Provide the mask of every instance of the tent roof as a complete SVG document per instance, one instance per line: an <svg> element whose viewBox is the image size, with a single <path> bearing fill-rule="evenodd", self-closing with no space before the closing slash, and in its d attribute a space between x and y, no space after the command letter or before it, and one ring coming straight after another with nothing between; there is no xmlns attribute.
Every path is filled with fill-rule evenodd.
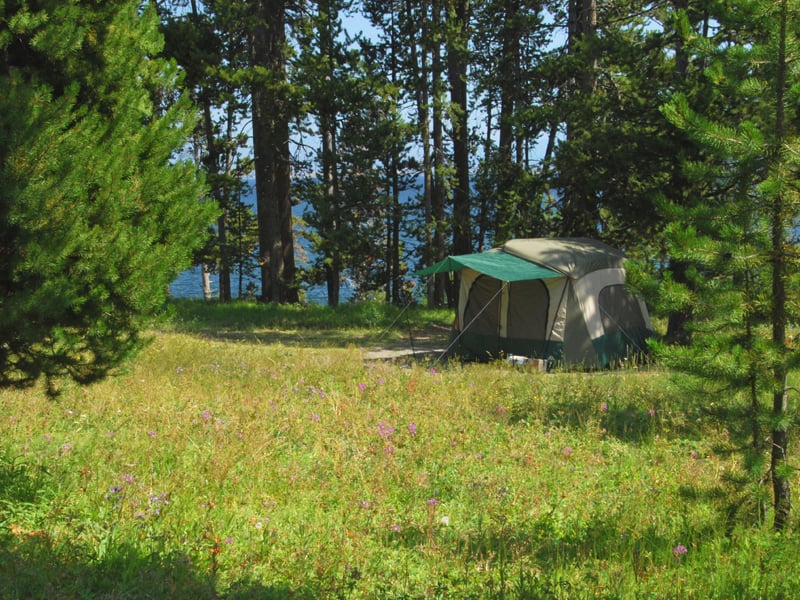
<svg viewBox="0 0 800 600"><path fill-rule="evenodd" d="M433 265L415 273L415 275L421 276L470 268L481 273L508 282L564 276L576 279L593 271L606 268L621 268L625 260L622 253L598 241L582 238L535 238L511 240L500 248L481 253L451 256Z"/></svg>
<svg viewBox="0 0 800 600"><path fill-rule="evenodd" d="M414 274L420 276L460 270L464 268L469 268L500 280L509 282L556 277L562 277L559 273L510 254L498 250L474 254L451 256Z"/></svg>
<svg viewBox="0 0 800 600"><path fill-rule="evenodd" d="M579 278L586 274L597 270L611 268L622 268L624 264L624 255L619 251L601 242L586 238L534 238L510 240L501 247L502 251L526 260L531 261L575 279Z"/></svg>

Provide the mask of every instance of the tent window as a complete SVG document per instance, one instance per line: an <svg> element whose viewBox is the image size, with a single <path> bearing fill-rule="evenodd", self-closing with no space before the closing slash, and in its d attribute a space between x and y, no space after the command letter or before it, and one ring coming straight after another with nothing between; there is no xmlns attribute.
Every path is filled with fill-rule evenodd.
<svg viewBox="0 0 800 600"><path fill-rule="evenodd" d="M603 326L606 333L639 329L644 329L646 325L638 301L632 294L628 292L624 285L618 284L603 288L599 295L599 304Z"/></svg>
<svg viewBox="0 0 800 600"><path fill-rule="evenodd" d="M479 276L473 283L470 289L464 312L464 321L462 325L464 329L477 334L498 335L499 329L499 316L502 296L499 292L503 284L500 280L485 276Z"/></svg>
<svg viewBox="0 0 800 600"><path fill-rule="evenodd" d="M508 337L516 339L543 340L547 339L547 323L549 311L549 294L546 284L541 280L531 280L511 283L508 305L507 326Z"/></svg>

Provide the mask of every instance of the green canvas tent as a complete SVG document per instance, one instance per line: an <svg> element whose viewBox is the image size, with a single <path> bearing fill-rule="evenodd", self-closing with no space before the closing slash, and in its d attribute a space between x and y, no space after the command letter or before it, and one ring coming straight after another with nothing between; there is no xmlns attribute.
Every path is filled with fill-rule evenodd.
<svg viewBox="0 0 800 600"><path fill-rule="evenodd" d="M495 358L512 355L544 359L560 364L599 368L645 350L647 337L653 333L646 305L625 288L624 257L622 253L598 241L580 238L537 238L511 240L499 248L476 254L451 256L417 273L422 276L445 272L460 271L460 286L457 311L448 354L474 359Z"/></svg>

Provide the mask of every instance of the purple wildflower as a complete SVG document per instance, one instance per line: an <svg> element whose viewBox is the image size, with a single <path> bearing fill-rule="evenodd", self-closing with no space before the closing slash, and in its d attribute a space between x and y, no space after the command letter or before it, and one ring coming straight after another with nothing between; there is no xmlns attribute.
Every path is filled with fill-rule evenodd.
<svg viewBox="0 0 800 600"><path fill-rule="evenodd" d="M380 421L377 425L379 435L385 438L391 435L395 432L395 428L393 426L382 421Z"/></svg>
<svg viewBox="0 0 800 600"><path fill-rule="evenodd" d="M682 544L678 544L680 545L675 546L672 551L674 556L679 559L684 555L688 553L688 549Z"/></svg>
<svg viewBox="0 0 800 600"><path fill-rule="evenodd" d="M408 426L408 431L411 436L414 437L417 435L417 427L415 423L411 421Z"/></svg>
<svg viewBox="0 0 800 600"><path fill-rule="evenodd" d="M115 486L110 487L108 492L105 497L106 499L117 500L121 499L123 490L122 486Z"/></svg>

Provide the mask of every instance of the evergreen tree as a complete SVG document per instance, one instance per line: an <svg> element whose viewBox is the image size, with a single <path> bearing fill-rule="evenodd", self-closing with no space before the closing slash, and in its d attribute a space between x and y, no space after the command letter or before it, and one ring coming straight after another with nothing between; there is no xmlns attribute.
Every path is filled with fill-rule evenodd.
<svg viewBox="0 0 800 600"><path fill-rule="evenodd" d="M163 32L166 40L165 55L176 60L186 75L183 84L201 111L192 141L198 162L204 169L210 194L221 208L213 235L213 244L198 258L204 267L204 276L210 271L217 271L219 279L219 297L223 302L233 299L231 277L237 264L241 264L241 257L237 252L237 232L231 230L249 207L241 201L242 181L252 167L252 161L243 156L248 137L242 132L242 125L249 108L241 82L247 65L247 44L242 32L244 25L244 9L241 3L228 0L207 0L203 2L192 2L188 10L183 0L170 0L160 8Z"/></svg>
<svg viewBox="0 0 800 600"><path fill-rule="evenodd" d="M546 191L541 171L543 163L542 157L533 156L532 148L550 128L541 105L542 100L550 93L542 68L550 33L544 22L544 6L539 0L492 0L481 3L476 11L475 27L479 33L475 35L475 77L479 101L485 113L484 150L475 179L476 203L479 207L478 238L479 245L498 245L513 237L535 237L549 233L542 203Z"/></svg>
<svg viewBox="0 0 800 600"><path fill-rule="evenodd" d="M552 183L562 193L559 234L602 238L612 244L630 250L648 240L651 254L661 224L654 200L664 193L674 196L682 182L674 177L674 156L691 152L691 144L668 124L659 110L666 94L695 85L693 79L677 71L673 38L669 25L659 22L658 6L634 0L630 2L593 6L593 2L571 2L569 51L553 62L558 66L562 90L556 108L566 122L564 139L558 144L555 154L556 175Z"/></svg>
<svg viewBox="0 0 800 600"><path fill-rule="evenodd" d="M292 4L284 0L248 0L247 31L250 55L250 86L252 106L252 123L258 221L259 225L259 261L262 281L261 300L280 303L299 301L299 294L296 276L293 224L291 209L291 157L290 144L291 122L299 113L296 91L289 81L287 70L289 51L287 32Z"/></svg>
<svg viewBox="0 0 800 600"><path fill-rule="evenodd" d="M799 19L797 0L740 2L718 16L722 31L737 31L736 44L728 36L720 37L718 45L699 48L717 54L708 72L725 97L738 99L726 112L705 115L691 109L687 96L678 94L663 110L671 122L694 137L713 160L683 164L692 177L713 182L713 192L700 204L671 203L667 208L673 219L666 232L670 256L686 265L684 282L667 277L660 289L660 301L690 315L691 345L659 348L665 363L695 375L736 401L738 391L746 398L745 430L752 436L746 463L754 483L772 478L775 529L782 529L787 523L791 507L789 482L788 433L792 419L789 413L786 374L799 363L787 334L788 323L797 320L798 289L796 248L800 200L798 177L800 170L800 112L797 101L799 81L797 31L787 25Z"/></svg>
<svg viewBox="0 0 800 600"><path fill-rule="evenodd" d="M175 94L179 76L174 66L157 58L163 44L155 12L134 0L94 2L43 0L39 2L6 2L0 5L0 385L29 385L45 375L51 383L63 374L83 383L101 377L141 345L144 319L162 308L170 281L190 264L191 251L202 243L214 214L213 205L200 202L202 190L193 165L175 159L194 121L193 109L184 97L160 115L152 98Z"/></svg>
<svg viewBox="0 0 800 600"><path fill-rule="evenodd" d="M375 43L380 60L398 92L395 96L398 109L408 105L413 106L416 113L411 133L417 140L415 155L419 157L422 179L422 188L418 194L420 217L412 236L418 239L418 258L423 265L432 264L448 255L450 245L447 241L453 232L452 219L448 217L452 169L446 150L445 126L448 103L446 99L443 0L405 0L385 1L365 0L362 4L372 24L380 30L380 37ZM441 306L450 290L450 281L446 273L430 278L427 285L428 303L432 306Z"/></svg>

